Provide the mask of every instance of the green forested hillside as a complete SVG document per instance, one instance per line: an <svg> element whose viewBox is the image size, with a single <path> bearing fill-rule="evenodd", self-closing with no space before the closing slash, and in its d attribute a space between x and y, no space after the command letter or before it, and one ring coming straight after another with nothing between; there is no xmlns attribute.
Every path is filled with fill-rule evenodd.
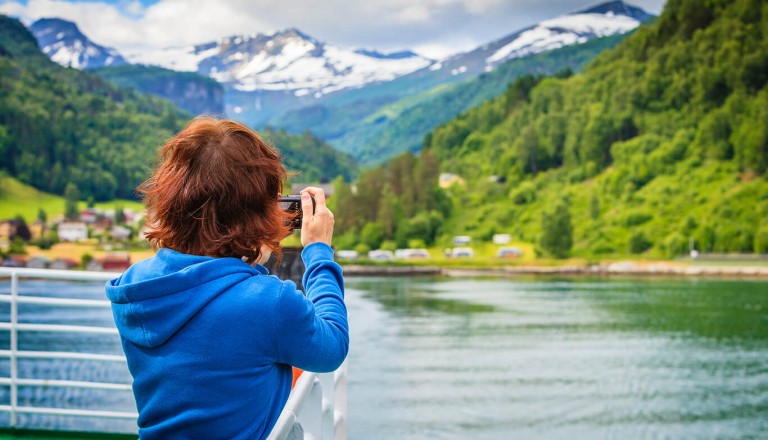
<svg viewBox="0 0 768 440"><path fill-rule="evenodd" d="M301 135L288 134L285 130L277 130L268 128L258 133L264 138L279 149L285 165L289 172L298 173L295 178L304 182L318 182L327 183L338 177L348 181L357 176L359 169L358 163L349 155L339 151L308 131Z"/></svg>
<svg viewBox="0 0 768 440"><path fill-rule="evenodd" d="M50 61L39 50L35 39L19 21L5 16L0 16L0 138L0 167L23 182L52 193L62 194L67 182L75 182L84 197L106 200L116 197L132 197L135 188L151 168L156 148L184 125L188 116L166 101L111 86L99 77L78 70L64 68Z"/></svg>
<svg viewBox="0 0 768 440"><path fill-rule="evenodd" d="M390 158L407 151L418 151L424 136L435 127L451 119L460 113L481 103L503 92L516 77L529 73L538 74L551 74L566 70L580 70L582 66L603 51L618 44L627 35L618 35L512 60L498 67L491 72L472 78L422 89L406 86L413 79L406 77L390 82L403 85L401 90L389 83L343 93L338 97L331 95L321 104L292 111L275 119L274 123L292 132L301 131L311 127L314 132L341 150L351 154L364 164L379 164Z"/></svg>
<svg viewBox="0 0 768 440"><path fill-rule="evenodd" d="M24 183L53 194L62 194L68 182L75 182L84 200L92 197L96 201L133 197L136 186L147 177L155 160L157 148L185 125L191 116L165 100L114 86L94 74L62 67L50 61L39 50L35 39L19 21L0 15L0 170ZM264 133L281 152L287 166L307 180L330 180L341 175L348 179L356 173L356 165L350 157L335 150L310 134L292 135L268 130Z"/></svg>
<svg viewBox="0 0 768 440"><path fill-rule="evenodd" d="M565 79L528 76L517 81L506 93L436 129L425 140L426 150L436 158L440 172L461 176L445 193L452 201L453 211L436 236L437 243L462 232L487 241L495 233L508 233L538 245L541 254L591 256L646 253L668 257L685 253L691 244L701 252L768 252L768 40L768 3L758 0L670 0L656 23L642 28L615 48L604 53L580 74ZM552 235L570 236L572 249L566 240L552 240ZM338 217L345 216L341 199Z"/></svg>

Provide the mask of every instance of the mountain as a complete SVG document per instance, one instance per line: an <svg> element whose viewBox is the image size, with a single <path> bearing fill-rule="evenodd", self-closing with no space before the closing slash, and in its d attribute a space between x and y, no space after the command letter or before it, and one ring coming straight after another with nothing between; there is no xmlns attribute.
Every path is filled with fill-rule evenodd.
<svg viewBox="0 0 768 440"><path fill-rule="evenodd" d="M205 114L219 115L224 114L224 89L216 80L195 73L187 72L179 72L158 67L126 64L115 67L109 67L93 70L95 74L120 87L133 89L141 93L153 95L167 99L186 111L194 115Z"/></svg>
<svg viewBox="0 0 768 440"><path fill-rule="evenodd" d="M318 41L296 29L289 29L268 35L260 34L253 36L233 36L216 41L188 47L168 48L156 52L130 55L131 61L183 71L192 71L211 77L233 89L246 92L260 91L288 91L297 97L308 96L318 96L351 87L359 87L372 82L387 81L430 65L434 62L411 52L400 52L386 55L373 51L345 49Z"/></svg>
<svg viewBox="0 0 768 440"><path fill-rule="evenodd" d="M336 215L343 220L353 211L362 216L347 230L351 237L380 225L378 238L398 241L398 245L420 238L439 248L450 247L453 235L470 235L475 243L489 243L494 234L509 233L518 241L537 244L539 255L559 257L567 254L588 259L653 257L670 258L687 255L691 248L704 253L768 253L768 32L768 3L758 0L669 0L657 21L639 29L615 47L602 53L579 74L562 78L529 75L518 79L502 94L436 128L427 137L419 158L408 152L362 174L356 183L357 193L336 190ZM445 189L422 179L426 169L431 177L442 173ZM566 246L553 249L556 241Z"/></svg>
<svg viewBox="0 0 768 440"><path fill-rule="evenodd" d="M309 104L271 118L270 124L284 127L289 131L311 130L364 163L373 165L405 151L417 151L421 146L423 137L436 126L487 99L502 93L515 78L527 74L553 74L564 69L578 70L601 51L616 44L639 25L653 16L638 8L615 1L539 23L464 54L460 54L421 70L388 82L370 85L364 88L346 90L322 97Z"/></svg>
<svg viewBox="0 0 768 440"><path fill-rule="evenodd" d="M116 50L98 45L81 33L75 23L55 18L47 18L36 21L29 27L43 51L52 60L66 67L91 70L119 87L130 88L142 93L154 95L168 100L194 115L201 114L224 114L224 92L222 86L210 78L188 72L178 72L163 68L129 64Z"/></svg>
<svg viewBox="0 0 768 440"><path fill-rule="evenodd" d="M109 200L115 197L132 198L137 185L147 177L156 158L157 148L185 125L191 116L168 101L115 86L91 72L62 67L48 59L40 50L34 36L16 19L0 15L0 167L0 171L38 189L61 195L68 184L73 183L78 187L82 199ZM267 131L264 135L280 149L286 166L299 174L304 181L331 180L337 176L352 178L357 166L352 159L309 134L299 135Z"/></svg>
<svg viewBox="0 0 768 440"><path fill-rule="evenodd" d="M605 49L613 47L626 37L622 35L595 39L583 43L511 60L498 66L491 71L461 82L445 84L389 102L370 99L370 107L364 107L366 101L360 100L338 105L310 106L294 110L274 119L272 123L293 132L310 129L341 150L351 153L363 164L371 165L380 163L405 151L417 152L421 148L425 136L436 127L465 111L503 93L516 78L529 74L548 75L578 71Z"/></svg>
<svg viewBox="0 0 768 440"><path fill-rule="evenodd" d="M42 51L52 60L63 66L79 69L91 69L109 66L125 65L126 61L115 49L98 45L83 35L75 23L56 18L45 18L36 21L29 28L37 40Z"/></svg>
<svg viewBox="0 0 768 440"><path fill-rule="evenodd" d="M431 66L425 71L417 72L416 75L440 71L442 76L472 76L491 71L497 66L512 59L540 53L570 45L583 43L592 39L624 34L634 29L653 16L643 10L620 1L611 1L580 11L549 19L484 45L469 52L455 55Z"/></svg>

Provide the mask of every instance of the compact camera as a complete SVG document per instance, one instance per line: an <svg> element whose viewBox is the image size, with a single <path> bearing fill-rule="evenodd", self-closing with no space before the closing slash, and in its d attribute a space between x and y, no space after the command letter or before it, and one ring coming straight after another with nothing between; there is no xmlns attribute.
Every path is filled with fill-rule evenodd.
<svg viewBox="0 0 768 440"><path fill-rule="evenodd" d="M279 199L280 208L294 215L289 225L293 229L301 229L302 225L302 219L303 215L301 197L300 195L290 195L286 196L280 196ZM313 213L315 208L315 201L313 196L311 196Z"/></svg>

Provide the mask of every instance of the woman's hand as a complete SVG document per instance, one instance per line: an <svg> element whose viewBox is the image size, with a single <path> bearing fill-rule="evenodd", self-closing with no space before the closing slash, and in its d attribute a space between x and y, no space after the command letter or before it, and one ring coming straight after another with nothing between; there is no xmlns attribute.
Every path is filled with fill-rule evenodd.
<svg viewBox="0 0 768 440"><path fill-rule="evenodd" d="M324 191L320 188L314 187L308 187L301 191L301 199L303 215L302 219L301 240L302 245L305 247L312 243L319 242L327 243L330 247L333 233L334 221L333 213L329 210L326 204ZM314 197L314 213L313 210L313 205L311 196Z"/></svg>

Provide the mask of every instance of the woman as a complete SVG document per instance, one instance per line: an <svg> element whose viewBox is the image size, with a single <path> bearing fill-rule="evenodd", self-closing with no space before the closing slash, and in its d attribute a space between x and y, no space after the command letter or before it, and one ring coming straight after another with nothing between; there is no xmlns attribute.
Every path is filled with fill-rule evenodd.
<svg viewBox="0 0 768 440"><path fill-rule="evenodd" d="M291 281L280 281L262 266L273 252L280 257L280 241L289 234L290 214L280 209L278 199L287 176L278 154L248 128L230 121L198 117L160 149L160 164L141 188L147 207L147 238L158 251L154 257L135 264L106 287L131 373L138 412L139 437L143 439L191 438L196 439L259 439L268 436L287 400L291 384L291 366L318 372L333 371L341 365L348 351L348 328L341 268L333 260L331 242L334 221L321 188L308 188L302 191L303 221L301 236L306 298ZM316 205L313 213L311 195Z"/></svg>

